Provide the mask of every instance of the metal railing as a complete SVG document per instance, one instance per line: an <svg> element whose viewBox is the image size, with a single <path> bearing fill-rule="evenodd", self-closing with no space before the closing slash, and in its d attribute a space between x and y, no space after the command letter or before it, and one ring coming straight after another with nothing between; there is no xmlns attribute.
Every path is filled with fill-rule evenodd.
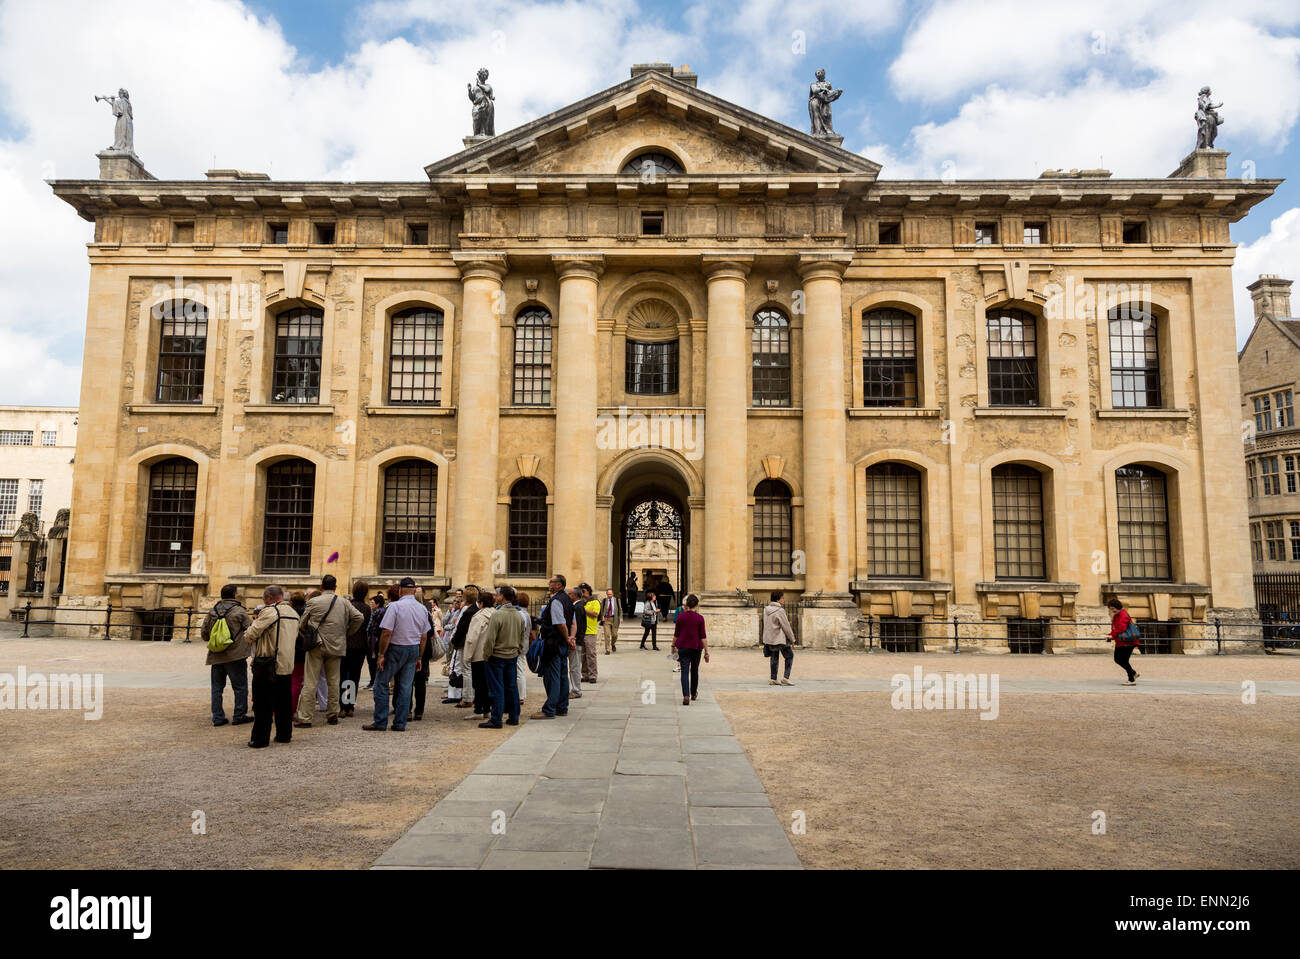
<svg viewBox="0 0 1300 959"><path fill-rule="evenodd" d="M24 606L13 609L11 615L23 623L22 638L31 638L32 627L85 627L103 631L102 639L126 638L145 641L174 641L178 632L183 636L182 642L189 643L200 629L204 611L189 607L173 609L146 609L108 606L104 608L88 607L36 606L29 601ZM196 616L200 617L198 623L194 622Z"/></svg>

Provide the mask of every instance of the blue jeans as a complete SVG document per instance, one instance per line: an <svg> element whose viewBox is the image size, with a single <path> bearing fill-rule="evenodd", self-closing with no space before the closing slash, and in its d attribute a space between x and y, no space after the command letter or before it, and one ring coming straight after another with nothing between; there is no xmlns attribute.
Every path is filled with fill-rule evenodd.
<svg viewBox="0 0 1300 959"><path fill-rule="evenodd" d="M248 677L246 660L238 660L231 662L211 665L211 713L214 724L224 720L223 697L227 676L229 677L234 697L234 713L233 718L237 721L246 718L248 703Z"/></svg>
<svg viewBox="0 0 1300 959"><path fill-rule="evenodd" d="M542 677L547 695L542 711L546 716L566 715L569 707L569 679L568 658L569 650L566 644L561 652L548 652L543 654Z"/></svg>
<svg viewBox="0 0 1300 959"><path fill-rule="evenodd" d="M389 698L388 683L395 679L393 729L404 729L410 714L413 682L420 649L419 645L401 646L389 644L384 656L384 667L376 678L374 688L374 725L387 728L389 711Z"/></svg>
<svg viewBox="0 0 1300 959"><path fill-rule="evenodd" d="M497 725L502 723L503 710L512 723L519 720L520 706L518 691L517 661L516 657L506 658L491 657L486 663L486 676L490 706L490 721Z"/></svg>

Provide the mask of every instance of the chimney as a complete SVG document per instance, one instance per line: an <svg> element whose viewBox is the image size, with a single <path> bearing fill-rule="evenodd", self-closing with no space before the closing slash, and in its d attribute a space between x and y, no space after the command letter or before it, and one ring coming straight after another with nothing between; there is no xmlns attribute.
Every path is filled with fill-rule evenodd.
<svg viewBox="0 0 1300 959"><path fill-rule="evenodd" d="M1256 322L1264 316L1268 316L1274 319L1283 319L1291 317L1290 294L1291 280L1282 279L1278 274L1263 274L1253 283L1249 284L1247 288L1251 294L1254 306L1254 314Z"/></svg>

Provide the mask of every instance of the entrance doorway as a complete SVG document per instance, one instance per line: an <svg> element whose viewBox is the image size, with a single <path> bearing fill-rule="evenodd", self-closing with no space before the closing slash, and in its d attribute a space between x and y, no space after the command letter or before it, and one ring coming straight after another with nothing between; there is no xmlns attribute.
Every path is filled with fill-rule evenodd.
<svg viewBox="0 0 1300 959"><path fill-rule="evenodd" d="M657 606L668 612L675 608L690 589L690 515L687 505L689 494L687 484L671 464L658 460L645 460L628 466L615 484L611 520L611 567L622 598L625 615L632 615L635 604L643 599L647 588L656 591ZM630 594L628 587L630 573L635 577L636 591Z"/></svg>

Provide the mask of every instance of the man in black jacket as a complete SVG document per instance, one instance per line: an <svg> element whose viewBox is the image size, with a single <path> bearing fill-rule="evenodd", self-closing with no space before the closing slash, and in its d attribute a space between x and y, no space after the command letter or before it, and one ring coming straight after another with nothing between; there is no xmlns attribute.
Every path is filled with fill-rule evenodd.
<svg viewBox="0 0 1300 959"><path fill-rule="evenodd" d="M539 712L533 715L531 719L550 719L567 714L569 706L569 655L576 655L576 641L573 637L574 613L572 603L565 590L566 580L562 574L555 573L549 581L550 594L541 615L544 646L540 670L547 694L546 700Z"/></svg>
<svg viewBox="0 0 1300 959"><path fill-rule="evenodd" d="M367 601L368 585L365 581L357 581L353 586L351 604L362 616L361 624L356 630L348 634L346 652L343 664L340 691L340 717L350 717L354 715L355 705L360 688L361 667L367 656L370 620L372 612Z"/></svg>

